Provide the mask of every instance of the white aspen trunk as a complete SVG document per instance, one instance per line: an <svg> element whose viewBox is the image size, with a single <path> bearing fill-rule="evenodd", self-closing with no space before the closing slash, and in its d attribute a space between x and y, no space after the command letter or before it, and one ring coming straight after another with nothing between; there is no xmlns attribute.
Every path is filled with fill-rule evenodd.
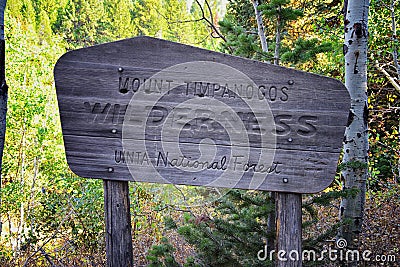
<svg viewBox="0 0 400 267"><path fill-rule="evenodd" d="M281 36L281 20L280 15L281 9L279 6L278 11L278 13L276 27L276 38L275 43L274 60L274 65L279 65L280 63L280 59L279 52L280 54Z"/></svg>
<svg viewBox="0 0 400 267"><path fill-rule="evenodd" d="M256 20L257 21L258 33L259 38L261 43L262 51L264 52L268 52L268 47L266 38L265 34L265 30L261 13L258 9L259 3L259 1L257 0L253 0L251 1L252 3L254 8Z"/></svg>
<svg viewBox="0 0 400 267"><path fill-rule="evenodd" d="M343 164L344 168L342 175L344 179L344 183L343 188L354 188L359 190L357 194L354 198L350 197L343 199L340 208L340 218L343 222L346 218L350 223L340 228L339 236L346 239L348 249L358 249L359 245L359 236L362 230L362 226L365 200L366 182L368 175L368 124L367 126L368 112L367 81L367 60L368 22L369 0L348 0L344 23L345 33L344 53L345 59L345 84L351 96L351 107L347 127L345 132ZM347 262L347 266L357 266L357 262Z"/></svg>

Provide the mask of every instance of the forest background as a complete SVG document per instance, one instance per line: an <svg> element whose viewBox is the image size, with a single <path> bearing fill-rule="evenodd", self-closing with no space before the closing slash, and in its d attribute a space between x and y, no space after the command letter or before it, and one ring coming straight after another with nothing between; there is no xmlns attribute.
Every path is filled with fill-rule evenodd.
<svg viewBox="0 0 400 267"><path fill-rule="evenodd" d="M104 266L105 259L103 181L79 178L70 171L66 162L54 85L53 68L58 58L68 50L141 35L147 35L268 62L274 61L276 44L276 13L263 12L268 51L262 49L257 32L257 25L253 7L250 0L230 0L227 4L217 1L149 0L8 0L5 19L6 53L6 75L9 88L9 101L1 186L1 213L0 266ZM220 245L229 232L218 235L214 233L235 221L234 215L244 218L254 217L257 209L245 207L249 214L241 214L236 203L249 201L256 205L263 198L256 192L234 191L225 195L221 201L215 199L215 192L200 188L155 185L142 183L130 183L130 192L135 264L160 266L168 264L195 266L223 266L213 260L214 255L226 255L226 261L234 262L241 266L267 266L267 262L254 263L258 250L263 248L262 237L257 237L253 243L253 251L238 253L244 248L226 246L223 252L204 235L205 231ZM393 0L372 0L370 5L368 76L370 142L369 177L367 183L367 201L362 235L362 248L387 255L394 254L400 261L400 199L399 194L400 168L400 118L399 87L400 69L395 57L398 45L398 31L394 26L400 21L400 4ZM342 1L333 0L303 1L273 0L264 3L276 3L292 12L281 28L279 58L282 65L344 80ZM305 208L304 217L305 224L304 239L314 246L325 246L338 225L339 198L331 198L323 205L316 205L311 213ZM322 199L328 192L340 192L342 183L339 172L329 189L317 195ZM245 223L242 230L246 234L252 231L249 223ZM319 204L310 196L304 196L304 202ZM215 248L205 252L204 247Z"/></svg>

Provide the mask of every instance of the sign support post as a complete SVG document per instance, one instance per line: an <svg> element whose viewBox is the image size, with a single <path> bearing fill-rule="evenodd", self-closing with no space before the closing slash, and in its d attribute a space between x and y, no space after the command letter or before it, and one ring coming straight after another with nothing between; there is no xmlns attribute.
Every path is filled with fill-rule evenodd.
<svg viewBox="0 0 400 267"><path fill-rule="evenodd" d="M276 228L277 238L276 236L277 244L277 249L276 256L277 254L276 265L278 267L302 267L302 216L301 212L302 200L302 194L292 193L284 193L278 192L276 200L276 209L277 217ZM284 254L279 252L284 250Z"/></svg>
<svg viewBox="0 0 400 267"><path fill-rule="evenodd" d="M108 267L121 266L133 267L133 249L132 244L131 221L130 210L129 187L128 181L121 181L103 180L104 190L104 200L106 236L106 249L107 265Z"/></svg>

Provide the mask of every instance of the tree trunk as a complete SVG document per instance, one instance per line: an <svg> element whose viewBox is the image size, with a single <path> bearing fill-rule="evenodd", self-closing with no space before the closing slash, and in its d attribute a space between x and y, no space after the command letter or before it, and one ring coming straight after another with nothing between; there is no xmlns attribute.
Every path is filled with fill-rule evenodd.
<svg viewBox="0 0 400 267"><path fill-rule="evenodd" d="M397 0L392 0L391 3L390 9L391 11L392 31L392 36L393 50L392 55L393 53L393 59L394 65L396 69L397 74L397 78L400 79L400 66L398 60L397 41L398 43L397 34L396 24L395 15L395 7Z"/></svg>
<svg viewBox="0 0 400 267"><path fill-rule="evenodd" d="M6 5L6 0L0 0L0 188L1 190L2 181L1 177L2 173L2 162L4 146L5 141L6 123L7 106L8 94L8 87L6 83L5 74L5 48L4 25L4 16ZM2 223L0 220L0 235L2 231ZM0 199L0 206L1 204L1 197Z"/></svg>
<svg viewBox="0 0 400 267"><path fill-rule="evenodd" d="M265 30L261 13L258 9L259 3L259 1L257 0L253 0L251 1L252 3L254 8L256 20L257 21L258 33L259 38L261 43L262 51L264 52L268 52L268 47L266 38L265 34Z"/></svg>
<svg viewBox="0 0 400 267"><path fill-rule="evenodd" d="M276 37L275 43L274 60L274 65L279 65L280 63L280 58L279 53L280 55L281 36L281 20L280 16L281 8L279 7L277 19L276 28L276 34L275 39Z"/></svg>
<svg viewBox="0 0 400 267"><path fill-rule="evenodd" d="M342 226L339 232L339 236L346 239L348 249L358 249L359 245L359 237L362 230L362 226L364 210L366 183L368 172L368 124L367 126L368 112L367 81L367 60L368 22L369 0L348 0L344 23L345 33L344 53L345 59L345 84L351 96L351 107L345 134L343 163L344 169L342 173L344 180L343 189L358 188L358 193L354 198L348 197L343 199L340 208L340 219L348 221L346 225ZM358 262L347 262L347 266L356 266Z"/></svg>
<svg viewBox="0 0 400 267"><path fill-rule="evenodd" d="M276 220L277 204L276 195L278 194L275 192L270 192L269 191L271 204L275 205L275 210L272 210L269 214L267 220L268 238L267 236L266 243L267 251L271 251L275 249L276 247L276 229L277 231L276 224Z"/></svg>

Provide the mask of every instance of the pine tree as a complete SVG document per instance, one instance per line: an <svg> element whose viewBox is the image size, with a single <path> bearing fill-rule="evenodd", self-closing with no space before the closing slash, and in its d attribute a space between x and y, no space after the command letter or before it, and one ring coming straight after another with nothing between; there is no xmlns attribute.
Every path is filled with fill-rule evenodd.
<svg viewBox="0 0 400 267"><path fill-rule="evenodd" d="M274 63L275 65L279 65L280 59L281 47L282 39L282 35L288 22L295 20L299 17L303 15L303 12L299 9L292 8L289 4L290 4L290 0L272 0L259 6L259 8L267 19L271 20L275 22L275 40Z"/></svg>
<svg viewBox="0 0 400 267"><path fill-rule="evenodd" d="M140 0L134 2L133 13L133 32L137 35L144 35L162 38L163 34L163 30L165 29L165 25L163 19L164 9L161 1L155 0Z"/></svg>
<svg viewBox="0 0 400 267"><path fill-rule="evenodd" d="M190 14L187 9L186 2L181 0L163 0L164 12L165 27L163 33L163 38L173 41L187 44L192 42L193 38L191 30L191 25L187 22L191 20Z"/></svg>
<svg viewBox="0 0 400 267"><path fill-rule="evenodd" d="M267 229L268 227L267 222L268 214L274 209L274 205L270 203L269 194L259 191L231 190L222 198L216 204L215 212L217 216L213 216L206 214L195 216L192 214L186 214L184 221L178 228L178 233L185 237L186 241L195 246L197 254L196 257L201 266L272 266L272 262L268 260L264 261L257 258L257 252L263 248L263 244L268 236ZM173 227L178 227L169 219L169 225Z"/></svg>

